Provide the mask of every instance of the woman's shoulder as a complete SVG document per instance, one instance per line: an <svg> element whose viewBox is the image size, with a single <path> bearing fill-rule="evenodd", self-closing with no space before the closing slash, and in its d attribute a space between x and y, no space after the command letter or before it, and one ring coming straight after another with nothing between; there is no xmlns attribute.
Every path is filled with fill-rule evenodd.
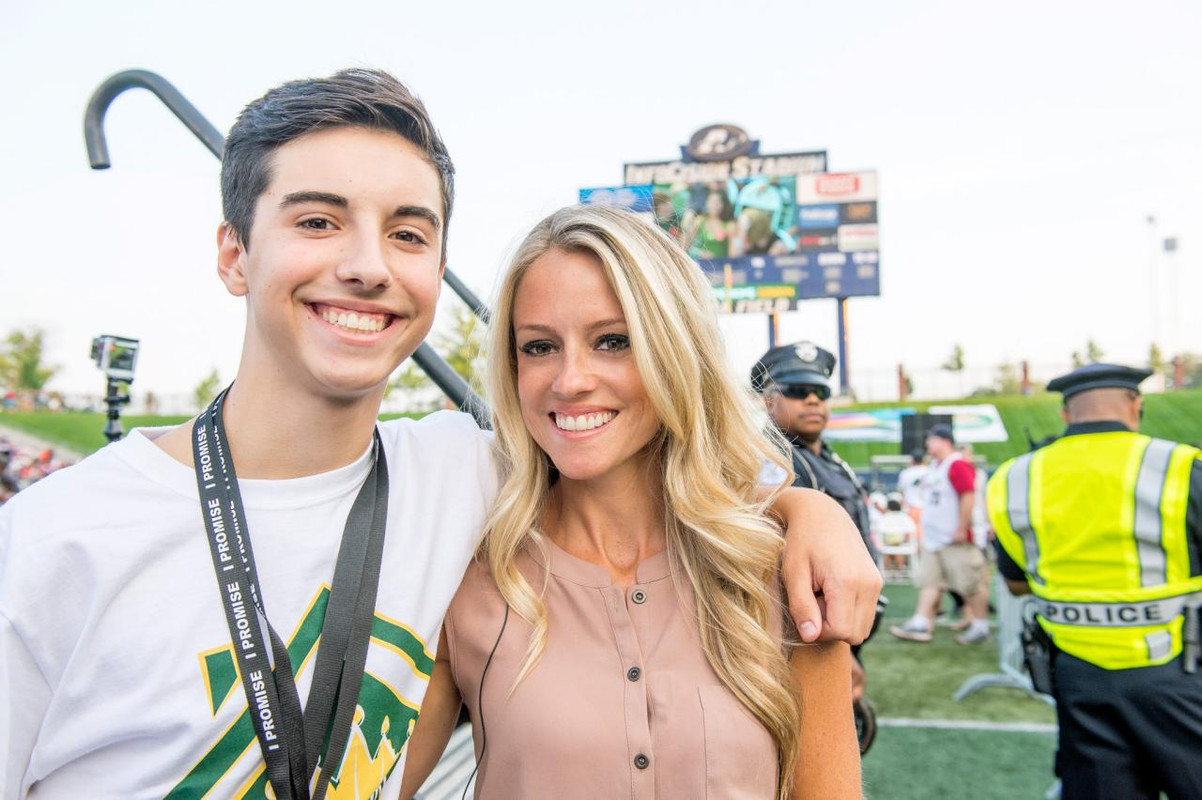
<svg viewBox="0 0 1202 800"><path fill-rule="evenodd" d="M505 601L495 580L487 556L479 553L470 563L448 611L448 620L464 620L479 619L503 612L505 605ZM516 558L516 566L529 580L533 581L538 567L532 560L525 548Z"/></svg>
<svg viewBox="0 0 1202 800"><path fill-rule="evenodd" d="M503 602L488 563L484 557L477 555L469 564L449 609L448 615L458 615L465 611L470 614L473 610L496 601Z"/></svg>

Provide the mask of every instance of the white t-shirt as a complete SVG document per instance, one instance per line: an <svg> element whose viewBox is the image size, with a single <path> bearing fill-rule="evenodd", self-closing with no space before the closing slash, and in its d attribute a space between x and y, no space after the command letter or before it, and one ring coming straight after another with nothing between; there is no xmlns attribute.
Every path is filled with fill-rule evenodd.
<svg viewBox="0 0 1202 800"><path fill-rule="evenodd" d="M0 509L0 795L38 798L265 797L264 763L231 654L230 636L202 521L194 472L162 452L151 440L162 431L140 431L30 488ZM428 684L442 618L470 560L496 489L490 438L464 414L442 412L418 421L400 420L379 424L390 477L387 530L368 662L345 758L328 789L331 799L397 796L403 767L403 751ZM293 480L241 480L240 486L268 619L290 648L300 699L305 702L340 540L351 505L371 466L370 451L345 469Z"/></svg>
<svg viewBox="0 0 1202 800"><path fill-rule="evenodd" d="M895 510L883 513L879 527L879 533L883 545L891 547L903 546L916 535L917 528L912 518L904 511Z"/></svg>
<svg viewBox="0 0 1202 800"><path fill-rule="evenodd" d="M921 508L923 504L923 492L922 481L929 468L926 464L915 464L900 470L898 477L898 490L903 494L903 501L907 507L916 508Z"/></svg>
<svg viewBox="0 0 1202 800"><path fill-rule="evenodd" d="M923 496L922 517L923 534L922 545L927 552L936 552L951 544L956 530L959 524L959 496L948 476L949 470L953 464L961 459L960 453L953 452L941 461L932 463L923 476L921 486Z"/></svg>

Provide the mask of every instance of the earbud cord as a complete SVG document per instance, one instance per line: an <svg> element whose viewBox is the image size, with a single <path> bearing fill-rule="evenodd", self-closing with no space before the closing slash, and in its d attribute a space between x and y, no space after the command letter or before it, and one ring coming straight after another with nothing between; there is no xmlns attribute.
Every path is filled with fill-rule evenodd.
<svg viewBox="0 0 1202 800"><path fill-rule="evenodd" d="M466 800L467 792L478 771L480 763L483 759L487 744L487 739L484 714L483 696L484 682L493 657L498 647L506 627L510 611L510 606L506 604L503 622L495 642L482 671L478 694L478 712L481 731L481 748L480 755L474 768L465 785L461 800Z"/></svg>

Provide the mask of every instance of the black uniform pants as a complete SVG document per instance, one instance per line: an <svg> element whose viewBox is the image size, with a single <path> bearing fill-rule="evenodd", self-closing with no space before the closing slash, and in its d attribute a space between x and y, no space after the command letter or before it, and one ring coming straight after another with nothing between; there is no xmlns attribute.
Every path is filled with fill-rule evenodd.
<svg viewBox="0 0 1202 800"><path fill-rule="evenodd" d="M1202 798L1202 673L1185 674L1178 659L1162 666L1123 670L1104 670L1060 651L1054 661L1059 738L1056 771L1063 783L1062 800L1085 799L1157 800L1161 791L1173 800Z"/></svg>

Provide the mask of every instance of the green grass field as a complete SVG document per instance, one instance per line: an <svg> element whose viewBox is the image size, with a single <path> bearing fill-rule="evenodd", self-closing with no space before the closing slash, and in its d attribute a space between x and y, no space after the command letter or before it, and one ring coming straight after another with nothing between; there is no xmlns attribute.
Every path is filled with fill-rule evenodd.
<svg viewBox="0 0 1202 800"><path fill-rule="evenodd" d="M883 727L873 747L864 759L862 768L866 798L870 800L1041 800L1053 782L1054 734L976 730Z"/></svg>
<svg viewBox="0 0 1202 800"><path fill-rule="evenodd" d="M998 650L995 643L967 646L955 644L955 632L945 627L937 627L931 644L921 644L898 639L888 634L888 626L905 622L916 606L917 589L909 585L888 584L883 591L890 604L880 630L861 653L869 679L868 693L880 715L884 717L1001 722L1055 723L1055 713L1048 705L1015 689L986 689L973 693L959 703L952 696L973 675L997 673Z"/></svg>
<svg viewBox="0 0 1202 800"><path fill-rule="evenodd" d="M971 646L956 645L952 630L937 626L933 643L921 644L900 640L888 634L888 625L902 623L913 611L918 591L910 585L889 584L884 591L891 602L881 630L861 651L868 677L868 694L881 720L915 719L914 727L881 726L876 741L862 763L867 797L873 800L927 800L931 798L972 798L976 800L1010 800L1014 798L1042 798L1053 781L1054 733L958 728L920 727L924 719L935 726L948 721L967 723L1019 723L1054 724L1056 715L1050 706L1019 691L1007 689L981 689L957 703L952 696L973 675L997 672L997 649L994 643Z"/></svg>
<svg viewBox="0 0 1202 800"><path fill-rule="evenodd" d="M86 455L104 446L106 442L103 432L106 422L106 415L101 413L69 412L57 413L45 412L17 413L7 412L0 415L0 425L21 430L55 445L62 446ZM178 424L188 418L183 416L123 416L121 420L125 432L135 427L160 426Z"/></svg>

